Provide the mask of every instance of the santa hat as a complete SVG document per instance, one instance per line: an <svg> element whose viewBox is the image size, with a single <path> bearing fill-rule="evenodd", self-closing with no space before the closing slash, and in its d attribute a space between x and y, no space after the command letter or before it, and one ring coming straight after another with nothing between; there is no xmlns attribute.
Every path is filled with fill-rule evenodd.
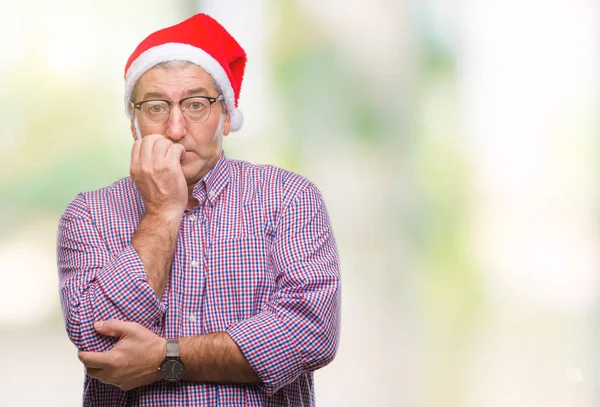
<svg viewBox="0 0 600 407"><path fill-rule="evenodd" d="M237 108L244 71L247 58L245 52L237 42L216 20L205 14L198 14L178 24L153 33L140 43L128 60L125 69L125 100L126 114L130 119L130 100L133 88L140 77L147 71L159 63L171 60L181 60L191 62L203 68L215 81L219 87L224 97L224 101L231 118L231 131L238 131L243 125L243 115Z"/></svg>

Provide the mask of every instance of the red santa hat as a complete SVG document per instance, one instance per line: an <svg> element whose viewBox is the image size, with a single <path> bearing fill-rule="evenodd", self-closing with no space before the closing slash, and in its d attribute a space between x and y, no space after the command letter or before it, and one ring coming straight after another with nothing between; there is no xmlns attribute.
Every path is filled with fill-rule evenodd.
<svg viewBox="0 0 600 407"><path fill-rule="evenodd" d="M237 108L240 91L247 58L245 52L238 43L216 20L205 14L198 14L176 25L158 31L151 34L139 44L128 60L125 69L125 98L126 114L130 119L130 100L133 89L139 78L147 71L159 63L171 60L181 60L191 62L203 68L215 81L219 87L224 97L224 101L231 118L231 131L238 131L243 125L243 115Z"/></svg>

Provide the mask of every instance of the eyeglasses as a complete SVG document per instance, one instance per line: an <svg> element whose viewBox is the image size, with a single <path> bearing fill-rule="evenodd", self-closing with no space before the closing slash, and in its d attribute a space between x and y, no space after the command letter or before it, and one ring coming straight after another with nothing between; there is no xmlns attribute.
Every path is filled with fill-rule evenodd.
<svg viewBox="0 0 600 407"><path fill-rule="evenodd" d="M215 102L224 100L223 94L217 97L199 96L188 97L177 101L171 101L158 99L146 100L133 104L133 107L141 112L142 119L145 124L149 126L160 126L166 123L169 119L173 103L178 103L184 117L188 122L195 123L205 122L210 116L212 105Z"/></svg>

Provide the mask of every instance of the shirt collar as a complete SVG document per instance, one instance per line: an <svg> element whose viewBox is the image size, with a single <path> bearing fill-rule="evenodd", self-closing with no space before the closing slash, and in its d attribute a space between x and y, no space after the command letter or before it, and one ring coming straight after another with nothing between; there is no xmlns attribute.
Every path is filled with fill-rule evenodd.
<svg viewBox="0 0 600 407"><path fill-rule="evenodd" d="M200 201L204 198L204 194L211 204L215 204L220 195L228 184L230 177L230 173L229 162L224 153L225 152L221 152L221 156L217 162L209 171L195 186L193 190L192 195Z"/></svg>

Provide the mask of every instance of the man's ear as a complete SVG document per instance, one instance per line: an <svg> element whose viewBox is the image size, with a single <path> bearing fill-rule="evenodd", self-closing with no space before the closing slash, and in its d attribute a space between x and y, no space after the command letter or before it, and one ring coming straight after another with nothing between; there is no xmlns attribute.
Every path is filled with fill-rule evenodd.
<svg viewBox="0 0 600 407"><path fill-rule="evenodd" d="M132 136L135 142L138 138L136 134L136 131L134 123L134 118L132 117L130 121L130 128Z"/></svg>
<svg viewBox="0 0 600 407"><path fill-rule="evenodd" d="M228 111L225 111L224 125L223 130L223 136L227 136L230 132L231 128L231 119L230 115Z"/></svg>

